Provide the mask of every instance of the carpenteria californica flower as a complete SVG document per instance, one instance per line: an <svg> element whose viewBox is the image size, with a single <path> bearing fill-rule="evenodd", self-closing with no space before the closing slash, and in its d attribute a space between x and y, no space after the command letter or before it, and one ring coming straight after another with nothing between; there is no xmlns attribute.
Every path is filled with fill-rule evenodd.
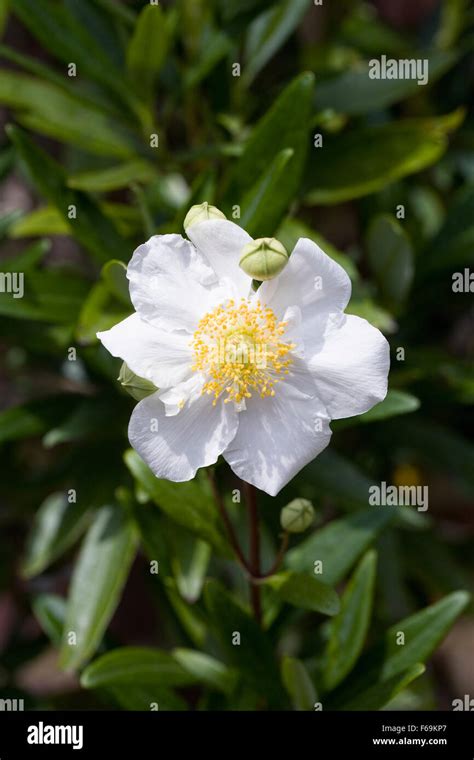
<svg viewBox="0 0 474 760"><path fill-rule="evenodd" d="M242 250L253 240L242 228L224 218L206 218L187 227L188 240L176 234L157 235L136 249L128 266L129 291L136 312L98 337L113 356L122 358L133 372L154 384L158 389L139 402L133 411L129 426L130 443L158 477L180 482L193 478L197 469L215 463L221 453L237 476L274 496L305 465L316 457L327 445L331 437L330 420L361 414L386 397L390 347L381 333L362 318L343 314L351 294L351 283L345 271L308 238L299 240L281 274L262 283L255 293L251 278L239 266Z"/></svg>

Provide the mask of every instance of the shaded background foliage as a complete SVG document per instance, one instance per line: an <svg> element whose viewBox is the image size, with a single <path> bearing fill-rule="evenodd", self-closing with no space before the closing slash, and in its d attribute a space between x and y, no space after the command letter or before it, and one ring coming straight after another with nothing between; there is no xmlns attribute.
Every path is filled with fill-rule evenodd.
<svg viewBox="0 0 474 760"><path fill-rule="evenodd" d="M24 697L27 707L119 706L125 709L189 709L291 707L311 709L316 699L335 709L444 708L473 689L471 607L434 657L430 657L466 606L472 581L474 463L472 442L473 296L452 290L452 274L471 265L474 240L473 10L466 0L378 0L371 3L349 0L316 6L309 0L227 0L148 3L101 0L0 0L2 135L0 153L1 271L25 273L25 297L1 293L1 445L0 686L2 697ZM363 316L384 331L392 345L391 389L386 401L362 417L334 423L331 447L297 476L276 500L261 495L265 568L271 565L278 541L280 508L297 495L312 499L318 512L313 531L291 542L285 572L264 583L265 631L248 614L244 577L234 562L206 479L177 485L156 480L129 447L125 432L133 401L116 382L120 364L99 346L94 334L131 313L123 266L136 245L155 232L180 231L188 206L207 200L230 216L238 204L242 223L254 236L275 234L290 249L302 234L315 240L348 271L354 287L349 311ZM368 486L380 482L429 485L429 510L368 507ZM367 61L380 55L429 59L430 83L422 87L411 80L370 80ZM246 527L243 506L227 504L245 546ZM313 577L313 562L324 560L322 580L343 594L339 613L332 590ZM215 472L228 502L234 482L220 464ZM393 645L398 630L406 632L406 647ZM243 647L230 645L235 630L242 632ZM79 635L76 648L66 642L71 629ZM149 573L149 560L159 560L159 575ZM323 147L315 147L314 134L322 134Z"/></svg>

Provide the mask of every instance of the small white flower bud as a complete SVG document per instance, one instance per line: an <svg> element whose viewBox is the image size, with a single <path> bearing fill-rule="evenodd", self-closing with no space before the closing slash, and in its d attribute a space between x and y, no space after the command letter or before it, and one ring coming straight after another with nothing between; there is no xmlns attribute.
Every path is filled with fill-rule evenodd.
<svg viewBox="0 0 474 760"><path fill-rule="evenodd" d="M288 255L286 250L282 244L277 240L273 238L262 238L251 242L244 246L242 250L239 265L244 272L254 279L260 281L270 280L279 274L284 268L288 261Z"/></svg>
<svg viewBox="0 0 474 760"><path fill-rule="evenodd" d="M226 216L216 207L204 201L204 203L192 206L186 215L183 226L185 230L195 224L212 219L220 219L225 220Z"/></svg>
<svg viewBox="0 0 474 760"><path fill-rule="evenodd" d="M119 373L118 380L125 389L135 400L139 401L158 390L152 382L138 376L123 362Z"/></svg>
<svg viewBox="0 0 474 760"><path fill-rule="evenodd" d="M297 533L304 532L312 523L315 515L313 506L309 500L301 498L296 498L283 508L280 515L280 520L282 528L289 533Z"/></svg>

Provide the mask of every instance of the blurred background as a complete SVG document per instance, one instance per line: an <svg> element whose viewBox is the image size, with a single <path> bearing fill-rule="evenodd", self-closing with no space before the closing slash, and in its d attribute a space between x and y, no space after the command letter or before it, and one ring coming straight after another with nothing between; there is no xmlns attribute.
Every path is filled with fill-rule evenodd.
<svg viewBox="0 0 474 760"><path fill-rule="evenodd" d="M474 564L474 464L472 432L474 321L472 272L474 244L474 8L467 0L282 1L162 0L152 16L147 3L101 0L0 0L0 179L1 273L24 273L24 298L13 298L4 276L0 299L0 464L0 697L25 699L25 708L132 707L122 692L109 696L81 687L78 677L59 668L58 653L69 585L81 540L97 509L113 500L148 502L150 494L132 466L125 467L126 429L133 401L116 380L121 365L99 346L94 335L131 313L122 270L136 245L157 232L181 232L184 216L192 203L212 202L256 236L275 234L290 250L300 235L312 238L345 267L354 284L349 311L367 318L388 336L393 350L388 402L363 417L334 423L332 445L274 500L261 496L267 557L274 551L280 508L297 494L314 500L318 526L367 508L369 483L429 486L429 510L398 507L397 521L377 537L379 553L373 627L381 629L458 589L472 589ZM231 572L208 555L191 577L189 534L167 526L175 554L166 584L150 577L143 547L131 559L118 594L107 607L102 651L113 645L183 646L192 638L175 593L199 610L200 586L206 573ZM390 704L405 709L452 709L452 700L474 694L474 621L470 607L432 657L428 671ZM369 79L368 60L382 57L429 61L429 82L424 86L411 79ZM312 663L311 620L287 620L286 645ZM212 707L193 686L184 693L187 706ZM220 481L231 487L228 473L221 469ZM137 520L145 538L151 529ZM464 284L453 287L456 272Z"/></svg>

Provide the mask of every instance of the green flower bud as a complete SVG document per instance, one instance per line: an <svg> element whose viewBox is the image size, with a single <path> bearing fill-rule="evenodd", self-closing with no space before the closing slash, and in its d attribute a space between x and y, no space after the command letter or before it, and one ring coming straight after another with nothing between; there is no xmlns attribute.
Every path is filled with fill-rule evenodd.
<svg viewBox="0 0 474 760"><path fill-rule="evenodd" d="M242 270L255 280L263 281L272 279L282 271L288 262L288 255L286 250L282 244L277 240L273 238L262 238L251 242L243 247L239 264Z"/></svg>
<svg viewBox="0 0 474 760"><path fill-rule="evenodd" d="M118 380L125 389L135 400L139 401L155 392L157 389L152 382L138 376L123 362L119 373Z"/></svg>
<svg viewBox="0 0 474 760"><path fill-rule="evenodd" d="M281 512L280 519L281 525L284 530L290 533L297 533L304 532L313 522L315 513L312 505L309 500L302 498L296 498L283 508Z"/></svg>
<svg viewBox="0 0 474 760"><path fill-rule="evenodd" d="M186 216L183 225L185 230L197 223L213 219L221 219L225 220L226 216L216 207L204 201L204 203L192 206Z"/></svg>

